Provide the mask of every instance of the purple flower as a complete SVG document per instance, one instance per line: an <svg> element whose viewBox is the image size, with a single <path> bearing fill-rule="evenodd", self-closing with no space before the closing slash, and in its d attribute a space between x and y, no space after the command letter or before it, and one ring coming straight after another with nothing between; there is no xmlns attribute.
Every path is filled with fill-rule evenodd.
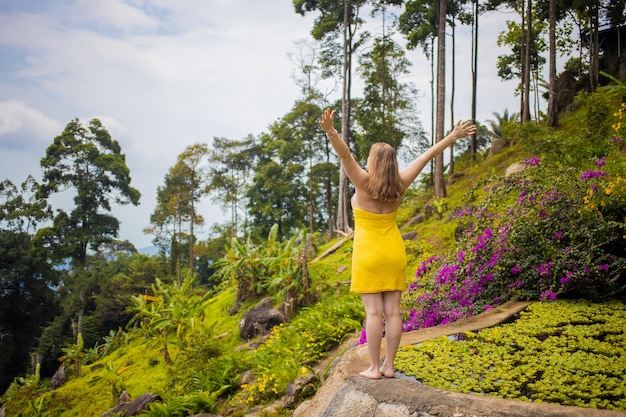
<svg viewBox="0 0 626 417"><path fill-rule="evenodd" d="M554 233L553 238L555 240L560 240L564 238L564 235L562 231L558 231Z"/></svg>
<svg viewBox="0 0 626 417"><path fill-rule="evenodd" d="M366 330L363 328L361 332L361 334L360 338L358 342L359 345L365 344L367 341Z"/></svg>
<svg viewBox="0 0 626 417"><path fill-rule="evenodd" d="M478 242L479 242L473 249L472 247L472 252L476 253L485 248L486 246L487 241L491 239L492 237L492 232L490 228L487 228L484 235L482 235L478 236Z"/></svg>
<svg viewBox="0 0 626 417"><path fill-rule="evenodd" d="M517 275L517 274L521 273L522 269L519 265L515 265L515 266L511 268L511 272L513 275Z"/></svg>
<svg viewBox="0 0 626 417"><path fill-rule="evenodd" d="M561 285L565 286L566 285L569 283L573 275L573 272L569 271L567 271L565 277L562 277L560 280Z"/></svg>
<svg viewBox="0 0 626 417"><path fill-rule="evenodd" d="M530 158L526 158L523 163L526 167L532 167L536 166L540 163L541 159L538 157L532 157Z"/></svg>
<svg viewBox="0 0 626 417"><path fill-rule="evenodd" d="M546 278L550 277L551 273L551 269L552 263L548 262L538 265L536 268L540 276L541 277Z"/></svg>
<svg viewBox="0 0 626 417"><path fill-rule="evenodd" d="M606 162L604 157L600 157L595 163L595 164L597 167L601 167L606 165Z"/></svg>
<svg viewBox="0 0 626 417"><path fill-rule="evenodd" d="M540 300L543 301L548 300L552 301L556 299L556 293L555 293L551 291L547 290L541 293Z"/></svg>
<svg viewBox="0 0 626 417"><path fill-rule="evenodd" d="M585 180L583 179L588 179L600 177L604 177L604 176L608 175L608 173L603 171L596 171L586 170L588 171L584 171L580 176L580 179Z"/></svg>
<svg viewBox="0 0 626 417"><path fill-rule="evenodd" d="M609 265L607 264L602 264L604 265L600 265L597 267L598 271L608 271L609 267Z"/></svg>
<svg viewBox="0 0 626 417"><path fill-rule="evenodd" d="M488 311L495 308L494 307L493 305L486 305L484 309L486 311Z"/></svg>

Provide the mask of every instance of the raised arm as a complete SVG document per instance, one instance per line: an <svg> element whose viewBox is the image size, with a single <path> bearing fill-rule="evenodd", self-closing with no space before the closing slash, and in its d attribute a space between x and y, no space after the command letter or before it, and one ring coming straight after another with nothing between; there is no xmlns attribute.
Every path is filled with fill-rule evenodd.
<svg viewBox="0 0 626 417"><path fill-rule="evenodd" d="M442 152L456 140L470 135L475 133L476 129L475 125L471 125L469 121L464 123L459 121L451 132L421 155L400 172L400 176L404 187L407 188L413 182L429 161Z"/></svg>
<svg viewBox="0 0 626 417"><path fill-rule="evenodd" d="M320 125L325 132L333 148L340 159L347 176L350 179L357 189L364 187L367 181L368 175L366 171L356 162L346 143L337 132L333 125L335 110L325 109L319 122Z"/></svg>

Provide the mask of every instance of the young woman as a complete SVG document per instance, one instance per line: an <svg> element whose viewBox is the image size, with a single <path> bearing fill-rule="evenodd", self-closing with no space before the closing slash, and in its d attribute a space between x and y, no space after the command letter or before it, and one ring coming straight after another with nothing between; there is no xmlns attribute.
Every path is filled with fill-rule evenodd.
<svg viewBox="0 0 626 417"><path fill-rule="evenodd" d="M458 122L452 132L400 171L398 167L395 149L382 141L372 145L367 161L368 172L357 163L346 144L333 126L335 110L325 109L319 122L340 159L346 173L356 190L351 200L355 221L353 248L351 292L360 294L366 312L366 333L370 366L359 375L377 380L384 376L390 378L394 377L394 362L402 331L400 312L401 293L406 289L406 256L404 243L396 222L397 210L408 188L428 162L456 140L474 133L476 127L468 122ZM379 366L383 326L382 321L385 317L386 355L383 363Z"/></svg>

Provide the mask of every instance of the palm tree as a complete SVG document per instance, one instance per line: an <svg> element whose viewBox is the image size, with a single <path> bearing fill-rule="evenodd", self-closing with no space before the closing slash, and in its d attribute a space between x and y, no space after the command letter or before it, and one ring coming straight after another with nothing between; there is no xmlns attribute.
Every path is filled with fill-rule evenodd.
<svg viewBox="0 0 626 417"><path fill-rule="evenodd" d="M495 119L495 120L490 119L485 122L490 127L490 133L493 139L504 139L504 128L506 124L510 123L519 122L519 113L514 112L510 114L506 108L501 116L497 111L492 113Z"/></svg>

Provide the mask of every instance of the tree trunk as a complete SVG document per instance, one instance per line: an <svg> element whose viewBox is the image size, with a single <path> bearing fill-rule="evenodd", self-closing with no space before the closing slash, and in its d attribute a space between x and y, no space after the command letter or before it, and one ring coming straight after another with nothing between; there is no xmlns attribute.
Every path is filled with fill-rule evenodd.
<svg viewBox="0 0 626 417"><path fill-rule="evenodd" d="M599 45L598 26L599 24L598 9L597 5L590 5L590 27L589 31L590 35L589 42L589 47L590 63L589 67L590 87L590 92L594 92L597 88L599 84Z"/></svg>
<svg viewBox="0 0 626 417"><path fill-rule="evenodd" d="M523 78L522 82L523 84L522 93L523 97L522 99L523 105L521 118L522 124L530 120L530 90L531 68L532 33L532 0L527 0L526 15L526 30L523 66Z"/></svg>
<svg viewBox="0 0 626 417"><path fill-rule="evenodd" d="M548 125L552 127L558 127L559 122L558 121L557 97L556 84L556 38L555 30L556 24L556 0L550 0L549 11L549 96L547 113L548 121Z"/></svg>
<svg viewBox="0 0 626 417"><path fill-rule="evenodd" d="M327 224L329 238L333 236L333 226L335 223L333 215L332 205L333 201L332 196L332 185L331 178L327 176L325 185L326 187L326 202ZM326 151L326 161L329 165L330 161L330 156L329 141L327 140L325 141Z"/></svg>
<svg viewBox="0 0 626 417"><path fill-rule="evenodd" d="M438 43L437 60L437 102L436 125L436 141L438 142L442 140L444 136L445 122L444 118L445 114L445 38L446 12L447 4L446 0L439 0L438 29L438 35L437 39ZM434 189L435 196L441 198L446 196L444 174L443 151L435 157Z"/></svg>
<svg viewBox="0 0 626 417"><path fill-rule="evenodd" d="M455 23L454 18L452 21L452 33L451 40L452 38L451 53L451 76L452 80L451 85L450 111L451 129L455 128L454 127L455 121L454 110L455 88ZM451 176L454 172L454 142L450 146L449 154L450 154L449 161L449 173Z"/></svg>
<svg viewBox="0 0 626 417"><path fill-rule="evenodd" d="M77 334L82 334L83 329L84 315L86 303L86 291L84 287L80 287L78 294L79 302L79 306L77 322L77 326L76 330Z"/></svg>
<svg viewBox="0 0 626 417"><path fill-rule="evenodd" d="M478 43L478 20L479 16L478 7L478 0L474 0L474 13L473 20L472 43L472 99L471 116L472 124L476 124L477 90L477 85ZM472 163L476 159L477 143L476 132L471 136L470 149L471 159Z"/></svg>
<svg viewBox="0 0 626 417"><path fill-rule="evenodd" d="M350 20L350 0L344 0L343 41L344 39L343 52L343 81L342 104L342 118L341 135L344 141L349 145L350 129L349 130L350 112L350 101L351 47ZM342 165L340 169L338 202L337 229L345 233L349 228L349 197L348 178Z"/></svg>
<svg viewBox="0 0 626 417"><path fill-rule="evenodd" d="M193 189L192 194L190 198L191 200L190 205L191 203L191 214L190 225L189 248L189 276L193 277L194 269L194 256L193 252L194 238L194 234L195 212L195 208L193 196ZM195 186L195 180L194 182L194 188Z"/></svg>
<svg viewBox="0 0 626 417"><path fill-rule="evenodd" d="M430 81L431 89L431 146L435 145L435 119L436 109L435 102L436 104L435 89L435 69L434 40L434 36L431 41L431 83ZM435 175L434 170L434 159L431 159L430 164L430 184L434 189L434 179Z"/></svg>

